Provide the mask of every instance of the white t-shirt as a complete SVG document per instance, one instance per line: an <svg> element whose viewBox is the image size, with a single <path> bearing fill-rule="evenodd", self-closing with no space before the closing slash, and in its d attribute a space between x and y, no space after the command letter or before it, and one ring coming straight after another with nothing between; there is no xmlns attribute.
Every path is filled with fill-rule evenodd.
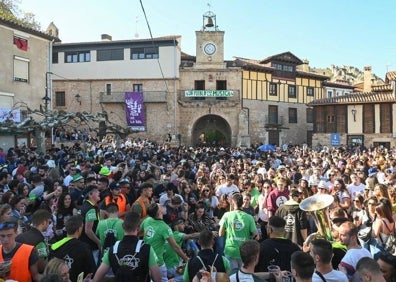
<svg viewBox="0 0 396 282"><path fill-rule="evenodd" d="M234 184L229 185L231 186L226 186L226 184L219 186L216 192L216 196L220 197L220 196L224 194L231 195L231 193L235 191L236 192L240 192L238 187Z"/></svg>
<svg viewBox="0 0 396 282"><path fill-rule="evenodd" d="M358 184L360 185L349 184L347 187L348 190L352 198L352 199L358 195L356 194L362 194L364 193L365 185L362 183Z"/></svg>
<svg viewBox="0 0 396 282"><path fill-rule="evenodd" d="M340 263L339 267L345 268L348 274L347 275L351 282L361 282L356 271L356 266L359 260L363 257L368 257L372 258L372 256L370 252L365 248L360 248L358 249L349 249L344 256Z"/></svg>
<svg viewBox="0 0 396 282"><path fill-rule="evenodd" d="M347 277L343 272L336 270L333 269L331 272L324 274L323 275L326 281L329 282L349 282L348 278ZM323 281L315 271L312 277L312 282L323 282Z"/></svg>

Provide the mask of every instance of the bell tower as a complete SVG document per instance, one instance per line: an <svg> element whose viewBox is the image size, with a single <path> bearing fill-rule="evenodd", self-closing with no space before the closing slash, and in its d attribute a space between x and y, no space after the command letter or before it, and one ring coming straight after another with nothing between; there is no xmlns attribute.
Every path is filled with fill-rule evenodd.
<svg viewBox="0 0 396 282"><path fill-rule="evenodd" d="M224 57L224 31L219 31L216 19L216 15L210 10L203 14L203 22L202 27L200 31L196 31L196 66L202 68L225 68Z"/></svg>

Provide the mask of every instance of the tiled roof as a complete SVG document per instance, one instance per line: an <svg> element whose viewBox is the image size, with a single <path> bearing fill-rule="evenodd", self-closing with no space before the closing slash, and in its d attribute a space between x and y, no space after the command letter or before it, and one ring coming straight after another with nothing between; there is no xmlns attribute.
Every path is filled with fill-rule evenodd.
<svg viewBox="0 0 396 282"><path fill-rule="evenodd" d="M300 70L296 70L296 73L303 77L311 77L320 79L325 80L329 79L329 76L319 74L311 72L305 72Z"/></svg>
<svg viewBox="0 0 396 282"><path fill-rule="evenodd" d="M354 89L354 86L353 85L349 85L345 83L339 83L331 81L324 81L323 84L323 86L334 87L339 88L350 89Z"/></svg>
<svg viewBox="0 0 396 282"><path fill-rule="evenodd" d="M289 52L285 52L278 54L270 56L262 60L261 59L261 63L267 63L273 61L279 61L291 63L298 65L304 64L303 63L303 61L302 61L296 56L292 53L288 51Z"/></svg>
<svg viewBox="0 0 396 282"><path fill-rule="evenodd" d="M386 77L387 79L391 81L396 80L396 71L390 71L392 72L387 72Z"/></svg>
<svg viewBox="0 0 396 282"><path fill-rule="evenodd" d="M20 23L19 23L16 21L9 20L4 18L0 16L0 25L8 26L9 27L18 30L23 31L30 34L35 35L39 37L44 38L51 41L52 40L54 40L56 42L60 42L60 39L58 38L45 33L29 27L25 26Z"/></svg>
<svg viewBox="0 0 396 282"><path fill-rule="evenodd" d="M343 104L355 104L378 103L396 103L396 97L390 92L377 92L373 93L358 93L341 96L334 97L330 98L318 99L311 102L306 105L310 106L324 105Z"/></svg>
<svg viewBox="0 0 396 282"><path fill-rule="evenodd" d="M373 92L381 92L392 91L392 86L389 84L383 84L381 85L372 85L372 87L371 87Z"/></svg>
<svg viewBox="0 0 396 282"><path fill-rule="evenodd" d="M268 66L264 64L260 63L260 61L256 60L249 59L240 57L234 57L235 59L235 65L241 67L245 68L258 69L270 71L274 71L274 68Z"/></svg>

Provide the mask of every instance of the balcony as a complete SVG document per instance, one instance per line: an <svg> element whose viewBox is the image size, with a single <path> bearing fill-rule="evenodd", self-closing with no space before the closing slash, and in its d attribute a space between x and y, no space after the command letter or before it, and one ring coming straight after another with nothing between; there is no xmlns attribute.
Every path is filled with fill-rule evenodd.
<svg viewBox="0 0 396 282"><path fill-rule="evenodd" d="M284 116L270 115L265 115L264 126L267 129L282 129L284 124Z"/></svg>
<svg viewBox="0 0 396 282"><path fill-rule="evenodd" d="M194 90L188 89L190 90L180 90L178 94L178 102L183 105L187 106L191 105L196 106L197 104L208 105L234 106L240 102L240 90Z"/></svg>
<svg viewBox="0 0 396 282"><path fill-rule="evenodd" d="M123 103L125 100L125 92L112 92L108 94L104 92L100 92L99 95L99 102L102 103ZM144 103L165 103L167 102L166 95L166 91L144 91L143 94L144 99Z"/></svg>

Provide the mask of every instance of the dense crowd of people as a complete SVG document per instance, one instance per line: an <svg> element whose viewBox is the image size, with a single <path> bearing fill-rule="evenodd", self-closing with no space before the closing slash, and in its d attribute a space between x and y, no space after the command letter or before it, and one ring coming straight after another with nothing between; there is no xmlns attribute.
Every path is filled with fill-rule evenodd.
<svg viewBox="0 0 396 282"><path fill-rule="evenodd" d="M160 144L147 140L127 138L121 141L108 136L101 141L84 134L85 138L75 138L71 146L54 146L45 153L39 153L33 147L11 148L5 152L0 147L0 279L12 279L18 281L117 281L212 281L210 273L225 273L229 281L257 281L291 279L298 281L373 281L366 278L381 277L387 282L396 281L396 148L389 149L382 147L364 148L324 147L314 150L305 145L284 145L273 150L260 150L258 145L246 148L211 146L172 146L167 142ZM303 201L308 209L299 204Z"/></svg>

